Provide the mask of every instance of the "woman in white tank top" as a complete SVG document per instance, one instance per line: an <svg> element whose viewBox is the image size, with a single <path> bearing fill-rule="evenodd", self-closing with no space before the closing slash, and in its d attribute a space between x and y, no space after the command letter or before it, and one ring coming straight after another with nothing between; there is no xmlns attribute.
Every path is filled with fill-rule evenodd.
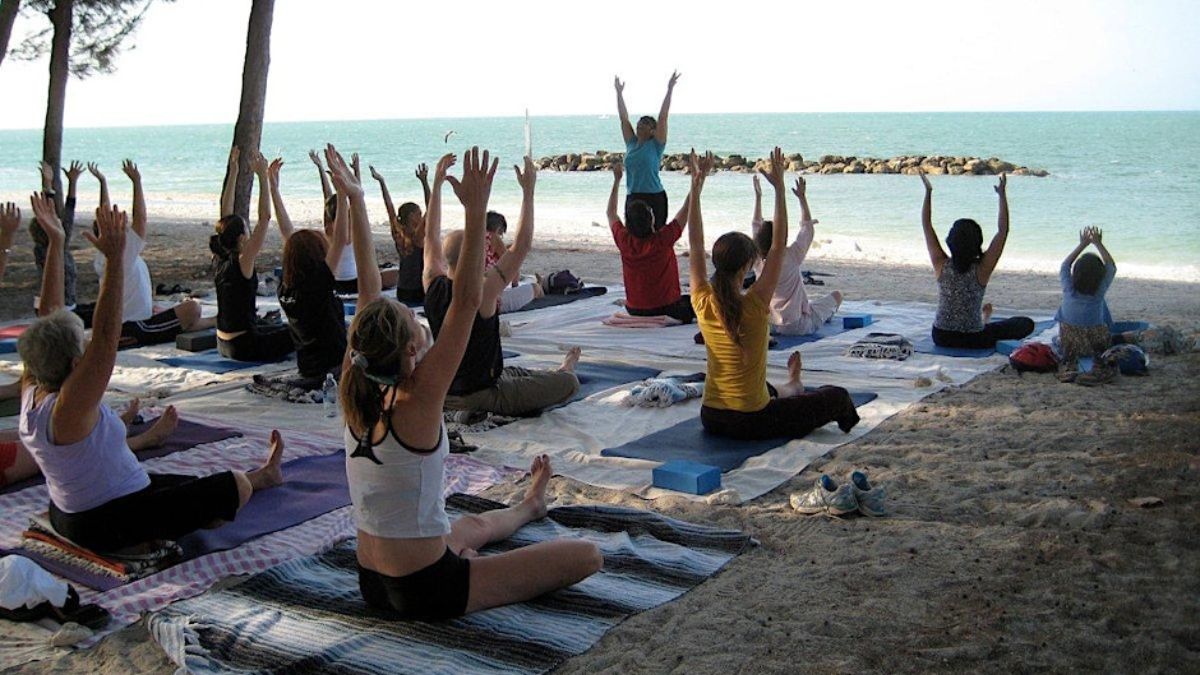
<svg viewBox="0 0 1200 675"><path fill-rule="evenodd" d="M524 524L546 515L545 492L552 470L545 455L533 461L531 486L524 500L514 507L448 521L442 491L447 444L442 414L445 397L463 354L482 295L485 216L496 164L475 147L466 154L462 179L447 178L446 172L455 162L454 155L445 155L437 165L429 207L425 246L425 280L446 273L440 234L440 192L448 179L466 211L466 226L453 300L435 345L409 308L383 295L360 180L331 145L325 151L335 189L349 196L353 248L360 274L356 314L349 331L339 403L346 422L347 472L357 525L360 587L368 604L397 611L401 617L436 620L528 599L577 582L598 571L604 561L595 545L575 539L544 542L497 555L478 556L476 552L486 544L505 539ZM532 197L536 171L528 157L523 170L516 170L527 201L522 212L532 218Z"/></svg>

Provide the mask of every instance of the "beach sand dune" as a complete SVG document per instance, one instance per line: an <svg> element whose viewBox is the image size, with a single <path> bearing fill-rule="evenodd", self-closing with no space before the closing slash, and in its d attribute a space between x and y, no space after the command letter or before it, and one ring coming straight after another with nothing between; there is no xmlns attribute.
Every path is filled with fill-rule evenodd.
<svg viewBox="0 0 1200 675"><path fill-rule="evenodd" d="M607 634L595 648L561 666L562 673L686 672L690 673L1012 671L1197 672L1200 657L1200 354L1153 358L1151 375L1092 389L1058 383L1052 375L1018 375L1006 368L934 395L825 457L781 487L740 507L712 506L670 497L652 502L556 477L550 489L558 503L594 501L661 510L669 515L748 531L762 544L674 603L633 617ZM892 515L883 519L802 517L786 503L789 492L806 489L823 472L841 482L853 469L863 469L888 489ZM16 672L67 673L171 672L173 667L139 624L114 635L91 651L27 665ZM810 268L838 275L825 280L854 298L936 301L932 274L924 269L814 259ZM1108 296L1115 316L1190 327L1200 324L1195 285L1119 278ZM157 282L202 282L206 231L196 223L159 225L146 253ZM1000 268L987 293L996 306L1054 310L1060 295L1055 277L1012 272ZM619 261L613 251L542 251L532 255L527 271L569 267L588 281L620 281ZM5 319L23 315L34 283L28 256L17 253L0 307ZM94 293L94 277L81 249L81 298ZM504 484L486 494L501 501L519 496L524 486ZM1158 496L1162 506L1142 509L1128 500Z"/></svg>

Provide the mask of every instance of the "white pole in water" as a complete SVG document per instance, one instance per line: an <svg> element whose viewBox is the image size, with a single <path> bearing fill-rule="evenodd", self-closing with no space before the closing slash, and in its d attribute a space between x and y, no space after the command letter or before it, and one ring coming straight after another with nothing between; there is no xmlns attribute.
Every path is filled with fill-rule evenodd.
<svg viewBox="0 0 1200 675"><path fill-rule="evenodd" d="M532 158L531 126L528 108L526 108L525 113L524 138L525 144L525 155Z"/></svg>

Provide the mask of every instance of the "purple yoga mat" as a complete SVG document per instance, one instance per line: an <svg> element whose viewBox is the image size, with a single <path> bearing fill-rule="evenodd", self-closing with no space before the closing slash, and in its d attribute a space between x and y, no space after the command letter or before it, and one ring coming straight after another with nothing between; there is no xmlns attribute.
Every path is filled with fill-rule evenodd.
<svg viewBox="0 0 1200 675"><path fill-rule="evenodd" d="M241 432L231 428L213 426L180 418L177 427L168 440L160 447L144 450L135 454L140 461L169 455L201 445L242 436ZM27 479L0 488L0 495L6 494L44 483L44 478L39 474ZM140 434L150 427L153 422L147 422L129 426L129 436Z"/></svg>

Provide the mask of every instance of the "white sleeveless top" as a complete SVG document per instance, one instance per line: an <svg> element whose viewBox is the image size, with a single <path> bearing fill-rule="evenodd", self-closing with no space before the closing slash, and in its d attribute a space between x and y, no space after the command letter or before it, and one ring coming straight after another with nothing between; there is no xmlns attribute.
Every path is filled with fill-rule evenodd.
<svg viewBox="0 0 1200 675"><path fill-rule="evenodd" d="M338 281L348 281L357 279L357 268L352 244L347 243L344 248L338 263L337 268L334 272L334 278Z"/></svg>
<svg viewBox="0 0 1200 675"><path fill-rule="evenodd" d="M445 511L444 484L444 462L450 450L444 423L438 445L430 451L415 451L399 442L389 419L387 433L382 441L370 450L379 463L366 456L353 456L360 445L347 426L344 432L347 475L357 528L374 536L402 539L442 536L451 532L450 523Z"/></svg>

